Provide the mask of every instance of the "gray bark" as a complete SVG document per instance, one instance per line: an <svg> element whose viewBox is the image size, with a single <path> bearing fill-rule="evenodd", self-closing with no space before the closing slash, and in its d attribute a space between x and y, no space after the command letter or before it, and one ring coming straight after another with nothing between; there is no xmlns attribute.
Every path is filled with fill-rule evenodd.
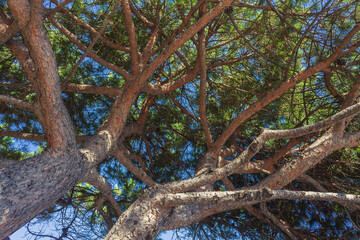
<svg viewBox="0 0 360 240"><path fill-rule="evenodd" d="M30 159L24 160L0 169L0 238L6 237L18 229L33 218L39 213L49 207L73 186L81 180L80 178L84 173L85 167L84 162L80 154L76 149L64 151L48 151L41 155L38 155Z"/></svg>

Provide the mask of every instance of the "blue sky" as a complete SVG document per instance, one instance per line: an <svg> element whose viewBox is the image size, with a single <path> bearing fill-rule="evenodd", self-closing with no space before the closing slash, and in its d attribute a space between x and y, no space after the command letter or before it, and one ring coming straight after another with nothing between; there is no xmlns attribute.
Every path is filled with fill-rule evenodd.
<svg viewBox="0 0 360 240"><path fill-rule="evenodd" d="M29 239L30 237L30 236L27 231L26 226L24 226L21 228L11 235L10 234L10 239L12 240L16 240ZM160 238L164 240L171 240L174 233L174 231L165 231L159 235ZM44 237L40 239L43 240L53 240L53 239L46 237ZM52 233L50 232L49 232L50 234Z"/></svg>

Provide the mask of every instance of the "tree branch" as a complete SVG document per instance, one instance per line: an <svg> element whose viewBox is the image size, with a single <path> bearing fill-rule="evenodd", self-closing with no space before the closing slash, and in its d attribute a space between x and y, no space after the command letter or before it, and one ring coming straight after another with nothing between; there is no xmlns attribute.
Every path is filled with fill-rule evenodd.
<svg viewBox="0 0 360 240"><path fill-rule="evenodd" d="M86 29L90 31L90 33L94 36L98 35L98 32L90 25L86 22L80 19L69 11L67 8L62 8L61 11L73 20L74 20L76 24L82 26ZM126 52L130 52L130 49L126 47L122 46L119 45L110 41L103 36L101 34L99 37L102 42L107 46L117 50L120 50ZM51 0L56 4L58 4L59 3L55 0ZM59 7L63 2L58 5Z"/></svg>
<svg viewBox="0 0 360 240"><path fill-rule="evenodd" d="M285 130L274 130L264 129L262 133L233 161L223 167L215 169L211 173L200 175L194 178L172 183L169 184L169 189L176 192L181 190L185 192L218 180L224 177L234 173L240 169L246 164L249 163L250 159L254 156L267 141L274 138L290 138L302 136L329 126L337 121L339 121L359 111L360 107L360 102L338 113L327 119L311 125L295 129ZM351 135L347 135L349 142L334 146L335 141L339 141L339 138L331 137L330 139L328 134L320 138L305 151L305 155L309 155L313 159L318 162L324 157L331 152L344 147L350 147L353 145L358 144L357 133ZM311 165L311 164L306 167L300 166L294 170L299 172L297 176L306 171ZM293 168L294 163L292 162L289 166ZM292 175L294 171L287 169ZM286 178L282 176L282 181L286 181ZM272 182L274 185L276 181L273 178ZM300 159L305 158L302 153ZM275 173L267 178L269 178L275 175ZM269 187L268 185L264 185L264 187ZM309 164L312 161L308 161Z"/></svg>
<svg viewBox="0 0 360 240"><path fill-rule="evenodd" d="M60 3L59 2L55 0L51 0L51 2L54 2L57 6L55 8L51 9L47 9L46 14L45 12L45 17L52 15L60 11L64 11L66 9L65 6L70 3L74 1L75 0L65 0Z"/></svg>
<svg viewBox="0 0 360 240"><path fill-rule="evenodd" d="M326 87L329 91L331 95L335 97L338 101L343 102L344 100L344 96L340 95L334 87L331 81L331 72L325 72L324 70L324 75L325 85Z"/></svg>
<svg viewBox="0 0 360 240"><path fill-rule="evenodd" d="M225 0L221 2L202 17L195 23L191 26L182 34L177 38L158 56L151 62L147 68L145 68L141 76L141 82L145 82L158 67L162 64L180 47L188 40L193 36L201 29L205 27L210 21L223 12L224 9L232 4L233 0Z"/></svg>
<svg viewBox="0 0 360 240"><path fill-rule="evenodd" d="M207 78L206 55L206 51L205 34L204 29L201 29L199 33L199 44L198 51L199 49L200 69L200 90L199 88L200 100L199 109L201 126L202 126L205 136L206 144L208 149L210 149L213 143L212 138L207 119L206 108L206 82ZM200 17L207 13L207 7L206 3L204 3L200 6L199 15Z"/></svg>
<svg viewBox="0 0 360 240"><path fill-rule="evenodd" d="M291 182L303 173L317 164L325 157L329 154L336 150L346 147L354 147L360 145L360 131L352 133L338 134L336 135L333 131L329 130L329 131L319 138L312 144L308 147L297 157L290 162L285 165L280 169L276 172L269 176L259 183L251 187L254 189L267 187L273 189L279 189L285 186Z"/></svg>
<svg viewBox="0 0 360 240"><path fill-rule="evenodd" d="M328 201L332 201L360 204L360 195L338 193L303 191L275 190L264 188L265 189L253 190L221 191L217 192L195 192L187 193L165 194L159 194L154 197L152 201L160 206L169 207L174 207L184 205L190 205L198 204L203 205L208 204L215 208L219 206L228 206L227 210L232 210L244 206L271 200L283 199L294 200Z"/></svg>
<svg viewBox="0 0 360 240"><path fill-rule="evenodd" d="M270 139L279 138L277 139L288 138L294 138L299 137L322 130L331 126L338 122L347 118L355 114L358 114L360 110L360 103L357 103L341 111L326 119L313 124L302 127L292 129L284 130L278 130L264 129L264 131L268 138Z"/></svg>
<svg viewBox="0 0 360 240"><path fill-rule="evenodd" d="M136 37L135 32L135 27L134 23L132 19L131 12L129 4L129 0L121 0L122 9L125 17L125 28L126 28L129 39L130 48L131 62L131 66L132 72L134 76L138 75L139 71L139 57Z"/></svg>
<svg viewBox="0 0 360 240"><path fill-rule="evenodd" d="M197 122L200 122L200 120L188 111L184 106L180 104L174 96L170 93L167 94L167 95L171 100L181 111L192 119Z"/></svg>
<svg viewBox="0 0 360 240"><path fill-rule="evenodd" d="M150 187L156 185L157 183L151 178L141 169L134 165L120 150L115 148L111 154L116 158L117 158L122 165L123 165L138 178L148 185Z"/></svg>
<svg viewBox="0 0 360 240"><path fill-rule="evenodd" d="M62 91L69 92L79 93L96 94L110 96L117 96L122 94L122 89L106 86L97 86L84 84L66 83L68 84L62 85Z"/></svg>
<svg viewBox="0 0 360 240"><path fill-rule="evenodd" d="M125 80L131 80L132 76L126 71L122 68L118 66L103 59L94 53L90 51L88 54L88 56L101 65L119 74L124 77ZM87 48L87 47L83 44L76 38L74 34L73 34L56 20L52 17L48 17L49 21L57 28L72 42L82 51L85 52Z"/></svg>
<svg viewBox="0 0 360 240"><path fill-rule="evenodd" d="M81 63L89 53L92 49L96 42L100 37L103 33L106 27L110 21L110 19L118 8L119 4L116 0L112 10L105 20L101 28L97 33L93 39L91 43L85 50L83 54L80 58L76 63L69 74L63 82L65 84L70 80L75 73L77 69L80 65Z"/></svg>
<svg viewBox="0 0 360 240"><path fill-rule="evenodd" d="M28 2L24 0L19 0L23 3L15 2L12 0L8 1L9 7L19 25L25 23L26 27L22 28L22 35L28 45L28 49L35 68L32 70L37 75L32 83L36 94L36 114L42 125L48 142L50 147L57 147L61 149L71 146L76 146L75 135L71 119L61 99L61 90L57 66L54 53L46 35L46 31L43 25L43 1L32 1L30 7ZM30 11L31 7L31 18L29 17ZM32 74L28 78L33 79Z"/></svg>
<svg viewBox="0 0 360 240"><path fill-rule="evenodd" d="M233 120L228 126L221 134L214 144L214 149L220 149L237 128L239 126L260 110L272 102L292 87L303 80L311 76L329 66L332 62L336 60L341 52L355 35L357 34L360 29L360 22L354 26L354 27L346 36L343 40L337 47L334 51L333 54L326 59L310 67L298 74L293 76L288 80L283 82L275 89L270 91L263 97L251 105L237 116Z"/></svg>
<svg viewBox="0 0 360 240"><path fill-rule="evenodd" d="M28 110L29 111L33 112L34 110L34 104L32 103L26 102L18 99L3 95L0 95L0 102L2 102L6 104L12 105L20 109Z"/></svg>
<svg viewBox="0 0 360 240"><path fill-rule="evenodd" d="M266 202L263 202L260 204L261 208L261 209L265 216L266 216L282 231L287 235L290 239L295 240L297 239L297 237L293 235L293 234L290 230L288 225L283 222L279 221L281 220L279 219L267 209Z"/></svg>
<svg viewBox="0 0 360 240"><path fill-rule="evenodd" d="M156 84L152 84L148 82L145 82L141 90L143 92L153 95L160 95L169 93L180 87L193 80L198 76L200 69L200 61L197 60L194 65L192 69L186 74L180 77L178 80L167 83L162 85Z"/></svg>
<svg viewBox="0 0 360 240"><path fill-rule="evenodd" d="M106 179L98 173L97 169L91 168L93 169L89 170L85 178L85 181L89 183L99 190L109 201L111 205L115 210L118 216L122 215L122 211L119 205L115 199L112 193L112 188L110 183L106 181Z"/></svg>

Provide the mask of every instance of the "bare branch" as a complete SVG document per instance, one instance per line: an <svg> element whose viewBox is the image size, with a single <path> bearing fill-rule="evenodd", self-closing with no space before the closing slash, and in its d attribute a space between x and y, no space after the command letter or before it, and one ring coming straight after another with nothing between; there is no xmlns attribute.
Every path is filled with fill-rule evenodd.
<svg viewBox="0 0 360 240"><path fill-rule="evenodd" d="M259 188L268 187L272 189L277 189L281 188L285 186L291 182L303 173L317 164L325 157L334 151L341 149L345 147L354 147L360 145L360 131L352 133L338 134L334 131L329 130L329 131L319 138L312 144L308 147L297 157L290 162L285 165L275 173L269 176L259 183L253 186L252 188Z"/></svg>
<svg viewBox="0 0 360 240"><path fill-rule="evenodd" d="M264 129L265 134L270 138L274 139L275 138L281 139L284 138L294 138L299 137L315 132L317 132L324 129L329 127L342 120L347 118L352 115L357 114L359 113L360 109L360 103L358 103L353 105L326 119L316 123L302 127L286 130L276 130Z"/></svg>
<svg viewBox="0 0 360 240"><path fill-rule="evenodd" d="M130 49L131 61L131 65L132 73L133 73L135 77L139 72L139 56L137 48L137 42L135 32L135 27L134 23L132 19L131 12L129 4L129 0L121 0L122 9L125 17L125 25L129 39Z"/></svg>
<svg viewBox="0 0 360 240"><path fill-rule="evenodd" d="M202 126L205 136L206 142L208 149L210 149L213 143L207 119L206 108L206 82L207 78L206 55L206 46L204 29L201 29L199 35L199 46L198 51L199 49L200 69L200 90L199 88L200 100L199 109L201 126ZM204 3L200 6L199 15L200 17L207 13L207 7L206 3Z"/></svg>
<svg viewBox="0 0 360 240"><path fill-rule="evenodd" d="M213 208L223 205L228 205L227 210L230 210L253 204L271 200L281 199L298 200L327 201L347 202L348 203L360 204L360 195L324 192L300 191L276 190L271 190L267 188L263 189L255 190L220 191L218 192L195 192L187 193L165 194L159 194L153 198L153 202L165 207L173 207L182 205L197 204L203 205L208 204L212 205Z"/></svg>
<svg viewBox="0 0 360 240"><path fill-rule="evenodd" d="M96 94L110 96L117 96L122 94L122 90L118 88L106 86L98 86L83 84L68 83L64 85L62 85L62 91L69 92L79 93Z"/></svg>
<svg viewBox="0 0 360 240"><path fill-rule="evenodd" d="M13 137L15 138L27 140L39 142L46 142L46 140L45 135L41 134L27 133L15 131L6 130L0 129L0 136L4 136ZM89 136L77 136L76 139L77 143L82 143L89 139L91 137Z"/></svg>
<svg viewBox="0 0 360 240"><path fill-rule="evenodd" d="M0 95L0 102L2 102L6 104L12 105L20 109L28 110L29 111L33 112L34 110L34 105L31 103L23 101L18 99L3 95Z"/></svg>
<svg viewBox="0 0 360 240"><path fill-rule="evenodd" d="M265 160L261 160L253 162L249 162L247 163L239 169L236 173L238 174L245 173L257 173L261 171L264 172L266 171L271 173L275 171L276 170L274 166L277 162L283 158L292 148L304 140L305 139L299 138L293 138L287 143L285 147L278 151L272 156Z"/></svg>

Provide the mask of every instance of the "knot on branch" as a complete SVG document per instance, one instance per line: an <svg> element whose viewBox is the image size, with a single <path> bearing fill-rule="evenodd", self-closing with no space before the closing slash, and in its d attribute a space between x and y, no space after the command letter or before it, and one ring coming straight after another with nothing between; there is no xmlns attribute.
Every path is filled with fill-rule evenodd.
<svg viewBox="0 0 360 240"><path fill-rule="evenodd" d="M269 199L274 195L272 190L269 188L266 187L262 189L261 195L262 199Z"/></svg>

